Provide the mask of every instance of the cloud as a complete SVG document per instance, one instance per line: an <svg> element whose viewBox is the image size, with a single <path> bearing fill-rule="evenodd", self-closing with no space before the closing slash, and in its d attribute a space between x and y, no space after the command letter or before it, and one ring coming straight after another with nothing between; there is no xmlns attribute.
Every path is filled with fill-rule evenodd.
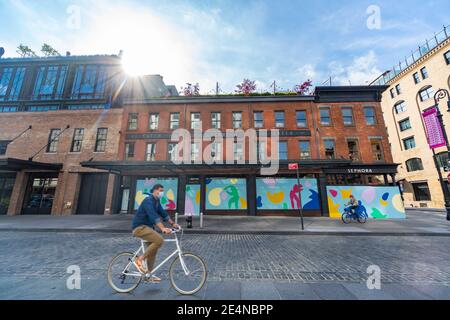
<svg viewBox="0 0 450 320"><path fill-rule="evenodd" d="M333 83L341 85L366 85L378 77L382 72L378 69L377 64L377 57L374 51L370 51L365 55L355 57L351 63L347 65L334 61L329 64L329 69L332 75Z"/></svg>

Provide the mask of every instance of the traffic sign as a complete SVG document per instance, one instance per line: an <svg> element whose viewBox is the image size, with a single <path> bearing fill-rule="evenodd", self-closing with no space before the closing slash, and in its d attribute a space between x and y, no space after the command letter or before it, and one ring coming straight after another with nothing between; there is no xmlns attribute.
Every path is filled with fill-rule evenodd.
<svg viewBox="0 0 450 320"><path fill-rule="evenodd" d="M293 164L289 164L289 170L297 170L299 169L299 165L296 163L291 163Z"/></svg>

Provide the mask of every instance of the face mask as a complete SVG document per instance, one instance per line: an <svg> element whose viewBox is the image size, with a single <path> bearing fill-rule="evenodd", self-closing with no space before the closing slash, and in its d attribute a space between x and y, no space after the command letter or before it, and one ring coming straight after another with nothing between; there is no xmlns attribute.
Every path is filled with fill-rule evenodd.
<svg viewBox="0 0 450 320"><path fill-rule="evenodd" d="M164 196L164 192L160 192L158 196L159 199L162 199Z"/></svg>

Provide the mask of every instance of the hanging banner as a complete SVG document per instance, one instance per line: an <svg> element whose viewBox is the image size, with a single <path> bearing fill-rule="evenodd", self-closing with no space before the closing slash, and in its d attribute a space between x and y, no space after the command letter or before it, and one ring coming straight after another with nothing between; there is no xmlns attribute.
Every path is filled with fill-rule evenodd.
<svg viewBox="0 0 450 320"><path fill-rule="evenodd" d="M437 108L433 107L423 113L423 117L425 126L427 133L428 143L431 149L434 149L446 146L446 142L444 137L443 130L438 117L438 112Z"/></svg>

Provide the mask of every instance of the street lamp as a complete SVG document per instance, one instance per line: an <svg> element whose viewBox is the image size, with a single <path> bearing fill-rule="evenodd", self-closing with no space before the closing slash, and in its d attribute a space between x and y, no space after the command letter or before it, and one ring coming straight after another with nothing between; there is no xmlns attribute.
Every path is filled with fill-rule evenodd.
<svg viewBox="0 0 450 320"><path fill-rule="evenodd" d="M447 112L450 112L450 94L448 90L444 89L440 89L435 93L434 98L435 104L438 114L437 114L443 133L446 144L448 154L447 161L448 161L447 165L450 166L450 145L444 123L442 113L440 112L439 103L442 99L447 98L447 108L448 106ZM439 167L438 170L442 189L444 196L445 204L447 215L447 220L450 221L450 193L449 189L442 176L441 170Z"/></svg>

